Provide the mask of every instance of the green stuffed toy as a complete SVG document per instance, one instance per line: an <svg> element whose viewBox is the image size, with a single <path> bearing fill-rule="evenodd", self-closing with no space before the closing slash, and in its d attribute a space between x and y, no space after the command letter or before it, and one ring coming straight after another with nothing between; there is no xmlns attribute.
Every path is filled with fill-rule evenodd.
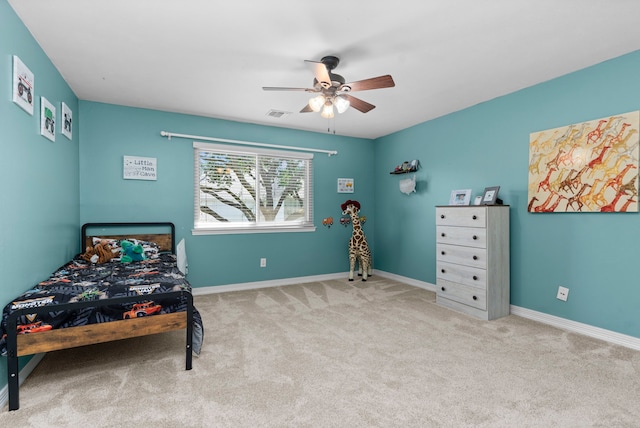
<svg viewBox="0 0 640 428"><path fill-rule="evenodd" d="M143 247L139 244L137 245L124 239L121 243L122 252L121 259L121 263L128 263L134 261L141 261L146 259Z"/></svg>

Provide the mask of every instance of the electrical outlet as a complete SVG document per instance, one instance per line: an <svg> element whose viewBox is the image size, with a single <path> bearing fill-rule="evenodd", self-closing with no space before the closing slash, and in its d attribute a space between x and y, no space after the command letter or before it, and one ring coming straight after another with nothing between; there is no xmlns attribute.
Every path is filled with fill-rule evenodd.
<svg viewBox="0 0 640 428"><path fill-rule="evenodd" d="M267 259L265 258L261 258L260 261L260 267L266 267L266 265Z"/></svg>
<svg viewBox="0 0 640 428"><path fill-rule="evenodd" d="M557 299L564 301L567 301L568 296L569 292L569 289L561 286L559 286L558 289L557 295Z"/></svg>

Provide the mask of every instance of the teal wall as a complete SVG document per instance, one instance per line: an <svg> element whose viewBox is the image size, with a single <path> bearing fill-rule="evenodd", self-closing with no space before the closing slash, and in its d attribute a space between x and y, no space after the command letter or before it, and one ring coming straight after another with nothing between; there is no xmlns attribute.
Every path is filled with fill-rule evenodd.
<svg viewBox="0 0 640 428"><path fill-rule="evenodd" d="M83 123L80 152L80 179L81 221L173 221L176 225L178 239L185 238L189 265L188 279L194 287L210 286L344 272L348 270L347 243L352 230L339 225L340 205L347 199L356 199L361 203L363 215L370 215L364 231L373 230L374 182L373 164L374 153L372 140L343 137L330 134L313 133L185 115L81 101L80 108ZM290 146L337 150L335 157L319 153L314 154L314 223L317 227L316 232L192 236L191 232L193 225L194 152L191 140L176 138L168 139L159 135L162 130L169 132ZM157 158L158 181L123 180L123 155ZM337 194L337 178L355 178L354 194ZM322 227L321 219L332 215L337 224L330 228ZM267 268L259 268L259 259L267 257ZM369 240L372 248L374 244L372 235Z"/></svg>
<svg viewBox="0 0 640 428"><path fill-rule="evenodd" d="M46 277L54 270L78 252L79 196L78 157L78 101L74 94L5 0L0 2L0 193L3 199L0 208L0 306L4 307L12 299ZM13 55L17 55L35 75L34 116L30 115L12 102ZM40 95L48 99L57 109L56 141L52 142L40 135ZM65 102L74 112L73 141L59 134L60 102ZM0 356L0 390L6 383L6 358Z"/></svg>
<svg viewBox="0 0 640 428"><path fill-rule="evenodd" d="M511 304L640 338L640 317L638 313L640 289L635 268L640 252L640 213L563 213L533 214L527 212L528 156L529 133L640 109L640 50L615 59L413 127L377 140L375 145L376 237L376 268L435 284L435 206L448 203L451 190L471 188L474 196L481 194L485 187L500 185L500 198L511 207ZM407 177L384 174L398 163L415 158L421 161L422 167L417 174L418 194L404 195L398 191L398 180ZM568 302L556 300L558 285L570 288Z"/></svg>

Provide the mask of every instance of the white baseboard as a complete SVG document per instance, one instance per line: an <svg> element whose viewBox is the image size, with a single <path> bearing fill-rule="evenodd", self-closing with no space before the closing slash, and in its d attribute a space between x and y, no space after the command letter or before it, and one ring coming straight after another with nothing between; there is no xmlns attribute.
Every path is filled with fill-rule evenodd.
<svg viewBox="0 0 640 428"><path fill-rule="evenodd" d="M219 293L225 292L251 290L256 289L273 287L320 281L339 279L348 277L348 272L343 273L339 273L311 276L291 278L252 282L215 286L198 287L192 289L192 294L195 296Z"/></svg>
<svg viewBox="0 0 640 428"><path fill-rule="evenodd" d="M562 329L580 334L636 350L640 350L640 338L626 335L612 331L558 317L544 313L535 311L517 306L511 305L510 310L511 314L536 321Z"/></svg>
<svg viewBox="0 0 640 428"><path fill-rule="evenodd" d="M536 321L548 325L608 342L614 344L636 350L640 350L640 338L634 337L582 323L520 307L511 305L510 310L511 314ZM382 271L374 271L375 274L392 279L431 291L436 291L436 285Z"/></svg>
<svg viewBox="0 0 640 428"><path fill-rule="evenodd" d="M226 292L250 290L265 288L321 281L348 278L348 271L342 273L338 273L282 279L233 284L217 286L210 286L193 288L191 293L195 296ZM431 291L435 291L435 285L433 284L394 274L373 269L373 275L377 275Z"/></svg>
<svg viewBox="0 0 640 428"><path fill-rule="evenodd" d="M27 363L19 373L19 385L21 385L29 375L35 368L40 362L46 354L44 353L40 353L33 356ZM0 391L0 408L3 408L8 402L8 383Z"/></svg>
<svg viewBox="0 0 640 428"><path fill-rule="evenodd" d="M379 275L379 276L391 279L410 285L430 291L436 292L436 285L431 283L425 282L391 273L383 271L379 271L374 269L374 275Z"/></svg>

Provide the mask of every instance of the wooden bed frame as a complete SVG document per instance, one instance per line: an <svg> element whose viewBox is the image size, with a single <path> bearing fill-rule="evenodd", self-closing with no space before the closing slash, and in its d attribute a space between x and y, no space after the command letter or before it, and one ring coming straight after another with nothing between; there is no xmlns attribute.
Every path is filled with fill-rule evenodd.
<svg viewBox="0 0 640 428"><path fill-rule="evenodd" d="M187 311L94 324L20 335L17 334L17 320L21 315L66 310L74 310L86 307L97 307L140 302L150 299L148 295L120 297L94 301L87 301L16 310L7 319L7 354L9 405L9 410L17 410L19 406L19 390L18 357L40 353L154 334L182 329L186 329L186 370L192 370L193 297L190 292L182 290L161 294L162 299L185 298L187 302ZM91 244L91 236L86 235L87 229L106 228L169 228L172 232L163 234L145 234L133 233L124 235L98 234L103 237L113 239L124 237L135 237L141 240L157 242L162 250L175 252L175 226L171 223L142 223L88 223L82 226L82 249Z"/></svg>

